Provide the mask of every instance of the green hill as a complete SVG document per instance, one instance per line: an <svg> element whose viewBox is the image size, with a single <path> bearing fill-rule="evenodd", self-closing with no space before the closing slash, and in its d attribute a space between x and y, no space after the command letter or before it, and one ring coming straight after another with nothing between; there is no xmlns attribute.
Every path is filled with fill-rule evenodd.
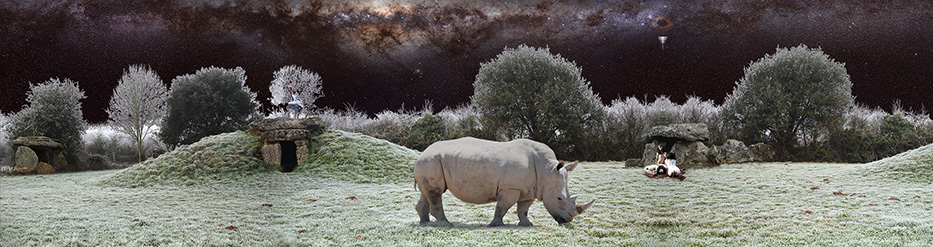
<svg viewBox="0 0 933 247"><path fill-rule="evenodd" d="M266 165L261 158L261 140L257 134L241 131L207 137L196 143L180 147L171 152L162 155L101 179L102 184L124 187L132 187L158 185L193 185L207 182L234 181L239 177L260 173L279 173L276 169ZM361 183L399 183L412 181L412 169L414 161L418 156L418 152L383 140L361 134L338 131L329 131L311 139L310 146L311 158L298 166L292 174L309 175Z"/></svg>
<svg viewBox="0 0 933 247"><path fill-rule="evenodd" d="M891 178L916 182L933 182L933 144L930 144L911 150L883 159L866 164L871 173L879 173Z"/></svg>

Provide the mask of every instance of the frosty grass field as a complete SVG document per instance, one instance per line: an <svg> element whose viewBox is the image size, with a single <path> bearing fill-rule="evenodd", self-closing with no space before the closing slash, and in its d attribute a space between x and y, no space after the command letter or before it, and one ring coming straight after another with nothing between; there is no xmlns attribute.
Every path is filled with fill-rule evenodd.
<svg viewBox="0 0 933 247"><path fill-rule="evenodd" d="M247 172L215 170L226 174L202 180L149 183L145 179L202 176L196 173L179 175L175 173L157 174L158 161L144 163L129 176L133 169L14 177L0 176L0 246L51 245L55 246L144 245L173 246L212 245L259 246L399 245L404 246L503 246L518 245L541 246L634 246L657 245L700 246L772 245L885 246L933 246L933 188L928 175L906 176L912 169L927 170L933 160L933 144L897 156L870 164L826 164L796 163L736 164L688 170L684 181L645 178L639 168L626 168L616 162L585 162L570 175L570 191L582 200L596 199L596 204L569 225L559 226L536 201L529 215L535 227L517 227L515 213L505 216L507 227L487 228L494 210L494 204L477 205L463 203L446 192L444 199L446 213L454 227L420 226L414 207L420 195L409 178L351 178L321 169L284 173L245 164ZM361 137L338 132L330 140ZM195 144L174 152L191 152L204 148ZM231 153L238 157L250 156L254 149ZM367 174L396 174L376 169ZM373 140L374 146L390 145ZM197 165L179 170L200 169ZM154 174L149 178L138 174Z"/></svg>

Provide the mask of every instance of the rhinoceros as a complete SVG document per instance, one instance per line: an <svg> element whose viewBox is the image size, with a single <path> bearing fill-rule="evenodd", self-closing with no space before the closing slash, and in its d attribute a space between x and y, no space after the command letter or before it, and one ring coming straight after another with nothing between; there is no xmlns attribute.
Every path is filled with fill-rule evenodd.
<svg viewBox="0 0 933 247"><path fill-rule="evenodd" d="M526 215L535 199L542 201L549 214L560 224L572 221L574 217L582 213L593 204L595 200L585 204L576 204L576 196L570 196L567 184L568 172L577 167L577 162L567 165L557 160L554 151L544 144L526 139L519 139L507 142L497 142L467 137L454 140L436 142L428 147L417 160L414 166L415 187L421 191L421 197L416 207L422 225L430 222L429 213L440 223L451 225L444 214L442 195L447 189L457 198L467 203L482 204L497 202L494 218L488 226L501 226L503 217L513 205L518 204L517 209L520 226L532 226Z"/></svg>

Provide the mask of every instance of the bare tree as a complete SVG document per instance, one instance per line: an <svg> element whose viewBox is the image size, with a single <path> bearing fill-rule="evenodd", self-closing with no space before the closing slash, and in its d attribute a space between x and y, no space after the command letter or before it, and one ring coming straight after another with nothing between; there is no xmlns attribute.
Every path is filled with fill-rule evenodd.
<svg viewBox="0 0 933 247"><path fill-rule="evenodd" d="M296 96L302 105L302 112L306 111L305 109L313 108L314 101L324 96L322 89L322 82L321 78L317 73L311 72L295 65L289 65L282 68L274 73L274 78L269 88L272 97L269 98L274 105L288 104L296 101L292 95Z"/></svg>
<svg viewBox="0 0 933 247"><path fill-rule="evenodd" d="M138 161L142 162L142 146L145 138L153 127L157 125L166 111L166 99L168 95L168 91L161 79L150 67L142 65L131 65L124 73L113 93L110 103L110 107L106 110L109 115L110 123L119 131L132 137L132 141L136 146Z"/></svg>

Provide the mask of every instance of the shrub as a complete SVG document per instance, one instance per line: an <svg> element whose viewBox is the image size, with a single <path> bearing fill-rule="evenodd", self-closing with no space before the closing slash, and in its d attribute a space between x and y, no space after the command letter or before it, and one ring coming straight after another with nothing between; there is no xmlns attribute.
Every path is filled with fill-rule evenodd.
<svg viewBox="0 0 933 247"><path fill-rule="evenodd" d="M842 124L843 112L851 106L854 98L851 93L852 84L843 64L835 61L818 49L812 49L802 45L791 48L778 48L776 52L750 64L745 70L745 76L737 82L734 91L727 96L721 114L725 121L739 128L746 141L752 143L765 140L774 144L777 158L785 158L785 151L795 147L801 133L814 132L831 125Z"/></svg>
<svg viewBox="0 0 933 247"><path fill-rule="evenodd" d="M446 134L446 126L443 119L441 117L429 114L425 114L422 118L415 122L411 127L410 137L411 141L411 148L422 151L431 144L444 138Z"/></svg>
<svg viewBox="0 0 933 247"><path fill-rule="evenodd" d="M913 148L919 146L917 133L913 124L906 119L900 114L893 114L884 117L880 126L880 132L885 141L885 145L889 151L883 154L885 156L890 156Z"/></svg>
<svg viewBox="0 0 933 247"><path fill-rule="evenodd" d="M246 128L249 122L260 117L256 113L259 105L255 98L256 94L252 92L245 86L246 78L245 72L242 68L226 69L212 67L201 69L194 74L182 75L173 79L169 96L166 101L168 105L168 113L163 120L160 136L165 143L170 145L191 144L206 136L235 131Z"/></svg>
<svg viewBox="0 0 933 247"><path fill-rule="evenodd" d="M86 98L84 91L78 87L78 83L68 79L61 80L56 78L37 84L31 84L27 96L28 106L12 116L7 128L10 139L25 136L44 136L56 139L63 145L68 163L77 164L77 155L84 150L81 137L85 130L87 125L83 118L80 100Z"/></svg>
<svg viewBox="0 0 933 247"><path fill-rule="evenodd" d="M570 158L579 148L574 146L579 140L586 128L599 124L604 115L599 97L592 92L587 81L581 75L582 70L573 63L558 55L554 55L546 48L534 48L522 45L514 49L507 48L493 60L482 64L474 83L474 94L472 99L482 117L483 127L507 139L520 138L529 138L549 145L562 157Z"/></svg>

